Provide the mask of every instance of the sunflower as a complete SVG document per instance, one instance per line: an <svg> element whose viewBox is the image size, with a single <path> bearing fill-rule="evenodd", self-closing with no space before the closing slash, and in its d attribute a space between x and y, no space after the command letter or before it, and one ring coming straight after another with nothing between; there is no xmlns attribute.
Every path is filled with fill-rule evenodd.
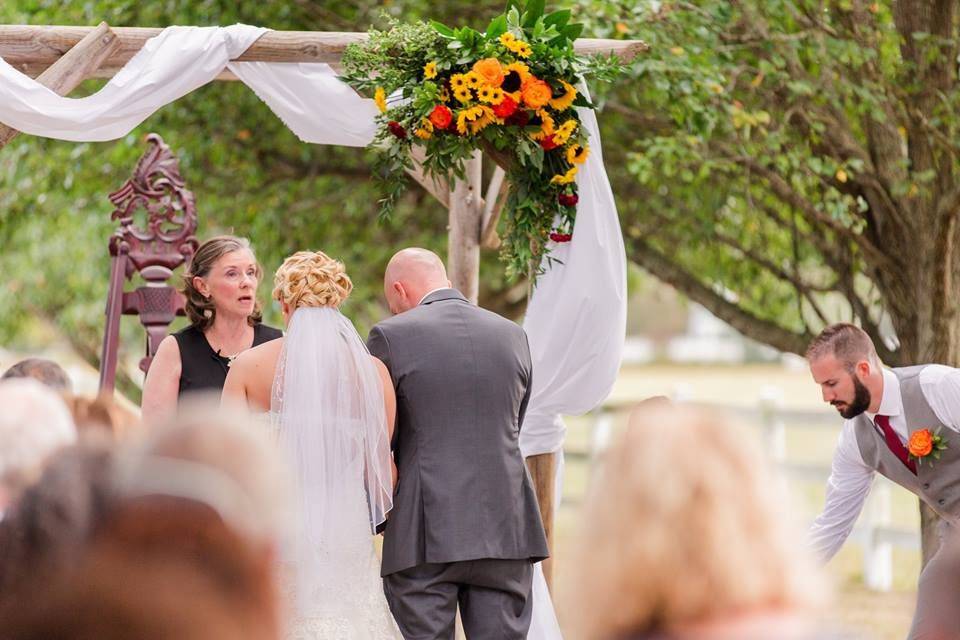
<svg viewBox="0 0 960 640"><path fill-rule="evenodd" d="M575 166L569 169L566 173L554 175L551 179L550 184L569 184L573 182L579 169Z"/></svg>
<svg viewBox="0 0 960 640"><path fill-rule="evenodd" d="M425 79L434 79L437 75L437 64L432 61L426 64L423 69Z"/></svg>
<svg viewBox="0 0 960 640"><path fill-rule="evenodd" d="M458 90L469 88L466 76L463 74L453 74L450 79L450 85L454 92Z"/></svg>
<svg viewBox="0 0 960 640"><path fill-rule="evenodd" d="M581 147L580 145L575 143L568 147L566 151L566 159L571 165L578 164L583 164L589 155L589 147L585 146Z"/></svg>
<svg viewBox="0 0 960 640"><path fill-rule="evenodd" d="M414 133L417 137L423 140L431 139L434 128L432 122L428 119L424 118L422 122L421 127L415 130Z"/></svg>
<svg viewBox="0 0 960 640"><path fill-rule="evenodd" d="M454 96L456 100L462 103L466 103L472 100L472 94L469 88L463 88L461 89L454 89Z"/></svg>
<svg viewBox="0 0 960 640"><path fill-rule="evenodd" d="M502 34L499 38L501 44L508 48L517 40L514 34L508 31Z"/></svg>
<svg viewBox="0 0 960 640"><path fill-rule="evenodd" d="M532 49L529 44L523 41L514 38L504 42L501 38L501 43L509 50L518 56L524 58L529 57L532 53Z"/></svg>
<svg viewBox="0 0 960 640"><path fill-rule="evenodd" d="M533 140L538 141L555 134L555 123L553 119L546 111L541 109L542 110L537 111L537 115L541 121L541 127L540 131L533 133L528 136Z"/></svg>
<svg viewBox="0 0 960 640"><path fill-rule="evenodd" d="M521 62L513 62L503 67L504 77L501 87L504 91L510 93L519 92L523 83L530 77L530 72L528 66ZM514 99L519 102L519 98Z"/></svg>
<svg viewBox="0 0 960 640"><path fill-rule="evenodd" d="M383 113L387 111L386 95L384 89L381 87L377 87L375 91L374 97L374 101L380 112Z"/></svg>
<svg viewBox="0 0 960 640"><path fill-rule="evenodd" d="M456 127L459 134L465 135L468 130L468 124L473 123L484 115L486 107L477 106L475 107L467 108L460 111L457 117L457 123Z"/></svg>
<svg viewBox="0 0 960 640"><path fill-rule="evenodd" d="M484 83L484 78L474 71L471 71L464 74L467 84L470 89L477 89L481 87Z"/></svg>
<svg viewBox="0 0 960 640"><path fill-rule="evenodd" d="M472 134L476 134L490 124L494 123L497 120L491 108L486 106L480 106L476 109L481 109L482 111L481 115L475 120L469 123L470 130Z"/></svg>
<svg viewBox="0 0 960 640"><path fill-rule="evenodd" d="M577 126L577 121L573 119L569 119L557 128L554 137L558 144L565 144L576 130Z"/></svg>
<svg viewBox="0 0 960 640"><path fill-rule="evenodd" d="M549 103L551 107L557 111L563 111L569 108L573 103L577 95L577 89L565 81L561 80L561 83L565 91L564 95L553 99Z"/></svg>
<svg viewBox="0 0 960 640"><path fill-rule="evenodd" d="M503 101L505 93L499 88L487 85L480 88L477 92L478 99L482 102L493 105L498 105Z"/></svg>

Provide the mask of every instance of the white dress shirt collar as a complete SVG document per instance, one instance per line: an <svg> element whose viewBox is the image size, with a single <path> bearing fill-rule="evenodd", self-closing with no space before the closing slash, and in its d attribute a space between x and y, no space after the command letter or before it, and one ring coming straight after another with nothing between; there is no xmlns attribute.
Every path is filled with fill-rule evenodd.
<svg viewBox="0 0 960 640"><path fill-rule="evenodd" d="M883 386L881 402L877 413L873 413L867 412L867 416L874 422L876 415L883 415L891 417L899 416L903 410L901 393L899 380L895 374L888 369L883 368Z"/></svg>
<svg viewBox="0 0 960 640"><path fill-rule="evenodd" d="M418 303L418 305L422 304L425 299L432 294L438 291L449 289L452 288L449 286L442 286L444 287L439 287L432 290L428 292L422 297Z"/></svg>

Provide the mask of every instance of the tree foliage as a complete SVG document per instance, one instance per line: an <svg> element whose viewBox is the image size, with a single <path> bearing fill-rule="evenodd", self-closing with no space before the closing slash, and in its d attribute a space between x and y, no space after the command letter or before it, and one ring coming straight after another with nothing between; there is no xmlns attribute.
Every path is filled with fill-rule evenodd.
<svg viewBox="0 0 960 640"><path fill-rule="evenodd" d="M644 2L631 5L595 1L584 6L589 31L627 34L647 41L652 49L634 68L634 83L623 83L609 97L604 121L631 142L624 167L610 167L620 200L631 258L749 335L787 351L802 352L809 339L827 322L855 318L873 335L887 362L958 361L956 276L960 271L956 249L960 188L957 178L957 19L955 3L943 1L868 2L861 0L751 0L739 2L704 0L700 2Z"/></svg>

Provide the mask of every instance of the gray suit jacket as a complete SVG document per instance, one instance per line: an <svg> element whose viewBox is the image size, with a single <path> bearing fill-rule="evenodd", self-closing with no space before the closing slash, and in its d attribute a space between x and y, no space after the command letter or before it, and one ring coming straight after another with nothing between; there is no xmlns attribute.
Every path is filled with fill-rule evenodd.
<svg viewBox="0 0 960 640"><path fill-rule="evenodd" d="M531 387L531 358L525 331L514 323L469 303L456 289L444 289L429 294L419 306L381 322L372 329L367 343L371 353L387 364L397 393L397 421L394 438L394 451L400 477L386 529L383 548L382 576L426 563L447 563L487 558L541 560L549 555L536 498L517 442Z"/></svg>

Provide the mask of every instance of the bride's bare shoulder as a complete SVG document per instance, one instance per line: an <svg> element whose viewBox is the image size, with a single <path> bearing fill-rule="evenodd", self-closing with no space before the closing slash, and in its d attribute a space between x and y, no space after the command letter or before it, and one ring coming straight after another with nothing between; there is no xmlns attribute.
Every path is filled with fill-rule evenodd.
<svg viewBox="0 0 960 640"><path fill-rule="evenodd" d="M268 368L272 369L275 365L283 345L284 339L283 337L266 342L242 352L234 361L231 365L231 368L238 367L245 371L252 371L264 368Z"/></svg>

